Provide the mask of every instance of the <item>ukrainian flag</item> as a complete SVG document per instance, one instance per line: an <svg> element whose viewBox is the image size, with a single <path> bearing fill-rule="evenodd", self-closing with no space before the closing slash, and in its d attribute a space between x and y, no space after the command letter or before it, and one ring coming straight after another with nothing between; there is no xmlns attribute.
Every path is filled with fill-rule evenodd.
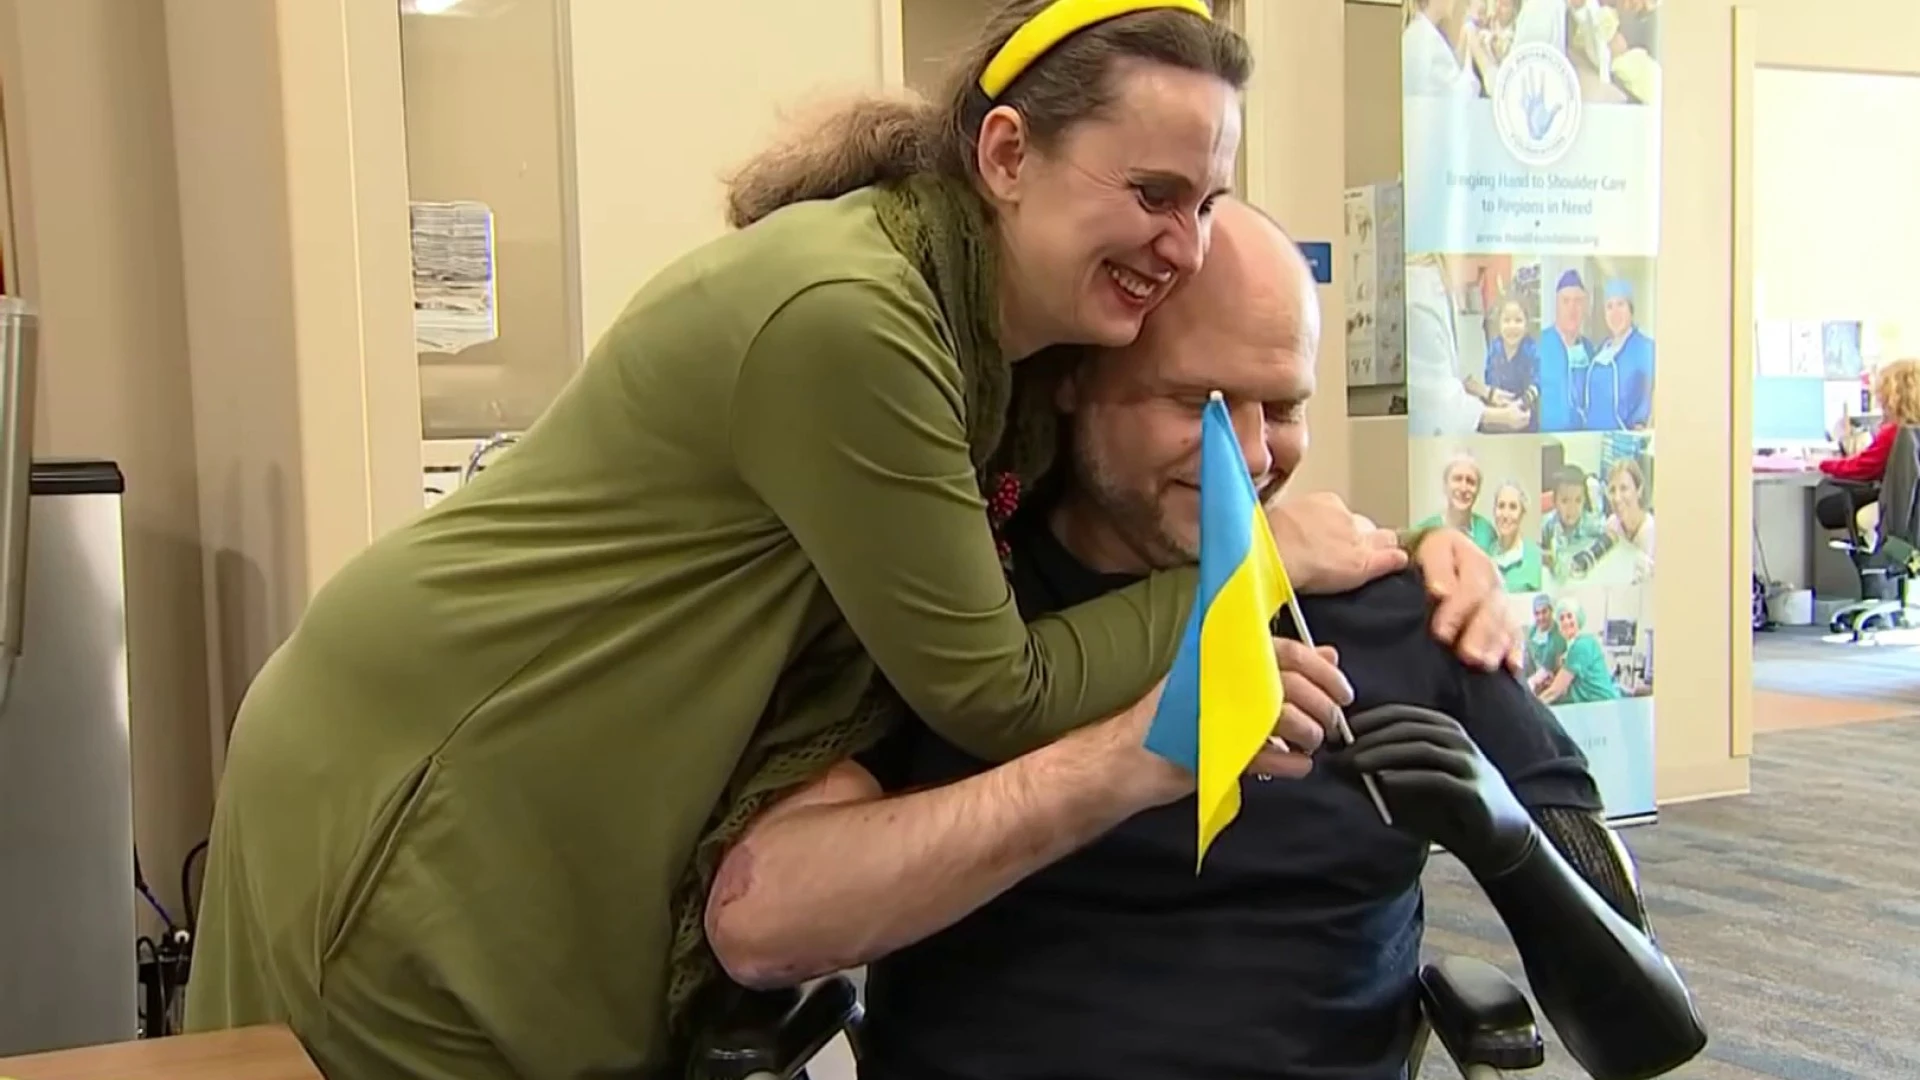
<svg viewBox="0 0 1920 1080"><path fill-rule="evenodd" d="M1222 398L1215 392L1204 411L1200 477L1199 587L1194 606L1147 739L1146 748L1196 772L1198 791L1198 843L1196 873L1213 841L1239 813L1241 777L1271 734L1284 697L1273 646L1270 621L1293 594Z"/></svg>

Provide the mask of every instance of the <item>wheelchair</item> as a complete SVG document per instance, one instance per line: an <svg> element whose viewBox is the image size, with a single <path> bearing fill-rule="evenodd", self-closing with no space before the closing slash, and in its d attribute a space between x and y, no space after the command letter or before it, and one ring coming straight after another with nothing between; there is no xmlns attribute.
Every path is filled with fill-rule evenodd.
<svg viewBox="0 0 1920 1080"><path fill-rule="evenodd" d="M697 1071L708 1080L806 1080L806 1066L837 1036L845 1034L858 1062L863 1008L854 981L840 973L800 989L748 993L695 1047ZM1544 1043L1527 997L1503 971L1479 959L1455 956L1424 965L1418 975L1423 1020L1414 1040L1408 1076L1417 1077L1428 1044L1435 1036L1465 1080L1494 1080L1507 1074L1537 1068L1544 1063Z"/></svg>

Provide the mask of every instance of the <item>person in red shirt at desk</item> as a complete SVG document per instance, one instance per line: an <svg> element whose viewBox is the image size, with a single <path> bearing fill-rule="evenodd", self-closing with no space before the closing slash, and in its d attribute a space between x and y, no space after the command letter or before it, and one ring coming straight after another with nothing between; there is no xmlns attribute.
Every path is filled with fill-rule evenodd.
<svg viewBox="0 0 1920 1080"><path fill-rule="evenodd" d="M1873 376L1873 392L1883 414L1883 422L1868 445L1855 453L1819 462L1819 469L1838 484L1822 484L1815 501L1815 514L1822 528L1842 530L1859 511L1877 502L1880 484L1899 427L1920 425L1920 359L1902 359L1883 365Z"/></svg>

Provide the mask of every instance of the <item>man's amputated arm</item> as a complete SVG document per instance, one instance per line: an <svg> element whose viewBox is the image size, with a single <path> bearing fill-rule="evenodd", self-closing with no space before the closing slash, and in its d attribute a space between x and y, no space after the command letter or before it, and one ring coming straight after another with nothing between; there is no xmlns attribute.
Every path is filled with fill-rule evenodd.
<svg viewBox="0 0 1920 1080"><path fill-rule="evenodd" d="M886 798L871 773L849 761L763 815L725 858L710 893L706 916L707 936L721 964L736 981L751 987L779 987L860 965L941 931L1033 873L1098 837L1136 812L1191 791L1191 777L1141 749L1140 731L1122 714L994 769L942 787Z"/></svg>

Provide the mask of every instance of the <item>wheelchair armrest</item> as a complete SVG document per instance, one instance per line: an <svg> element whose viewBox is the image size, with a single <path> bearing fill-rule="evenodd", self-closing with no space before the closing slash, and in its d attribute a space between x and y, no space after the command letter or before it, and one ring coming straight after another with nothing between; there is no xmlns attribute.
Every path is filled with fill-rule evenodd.
<svg viewBox="0 0 1920 1080"><path fill-rule="evenodd" d="M863 1014L856 987L846 975L835 975L803 990L748 992L716 1023L696 1051L702 1065L702 1074L712 1080L746 1080L750 1077L774 1076L782 1080L793 1080L833 1038L857 1024Z"/></svg>
<svg viewBox="0 0 1920 1080"><path fill-rule="evenodd" d="M1504 1071L1520 1071L1539 1067L1545 1061L1544 1045L1529 1002L1517 985L1500 970L1475 958L1454 956L1424 966L1419 975L1423 1006L1430 1025L1457 1066L1464 1070L1473 1067L1489 1067Z"/></svg>

